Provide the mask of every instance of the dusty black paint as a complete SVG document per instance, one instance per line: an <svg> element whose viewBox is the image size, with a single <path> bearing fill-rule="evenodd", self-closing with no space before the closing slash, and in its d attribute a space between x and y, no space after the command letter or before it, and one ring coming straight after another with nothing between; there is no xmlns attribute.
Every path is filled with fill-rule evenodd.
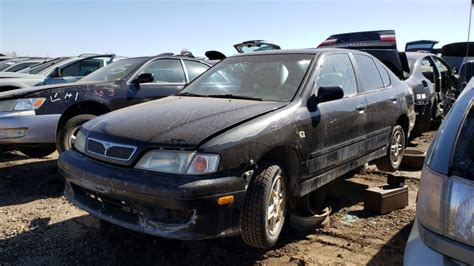
<svg viewBox="0 0 474 266"><path fill-rule="evenodd" d="M220 182L223 178L243 181L231 183L243 185L244 191L249 180L245 172L256 170L265 158L276 161L287 169L293 169L289 182L292 196L303 196L347 172L385 154L392 128L400 121L408 121L413 118L413 97L407 85L390 72L391 83L386 87L370 92L365 91L356 62L351 58L357 79L358 89L357 95L318 104L309 110L307 104L315 92L314 86L319 67L325 56L335 53L355 54L363 52L338 49L315 49L293 51L267 52L263 54L305 53L314 55L314 59L294 99L287 103L207 98L187 96L175 96L109 113L84 125L82 130L86 136L113 142L137 146L138 151L130 161L123 163L83 155L73 150L62 154L59 160L59 166L67 181L90 190L120 199L136 193L144 197L150 195L149 189L154 188L159 195L173 189L173 193L167 194L171 201L179 199L199 180L205 185L194 191L201 197L205 195L214 199L217 193L222 195L231 194L242 187L229 187L230 183ZM146 151L158 148L196 150L203 153L218 153L221 159L217 173L210 175L194 177L171 175L136 170L132 168ZM211 222L207 227L193 228L186 226L171 235L149 230L148 233L169 237L185 239L202 237L202 233L214 229ZM104 218L102 211L83 207L82 199L74 197L74 187L67 197L100 218ZM143 231L142 227L115 218L111 221L136 230ZM198 209L196 224L206 224L209 217L201 219ZM239 218L233 215L234 220L224 232L234 227ZM296 167L287 165L290 160L286 155L297 161ZM254 53L240 56L257 56L262 53ZM171 182L165 182L162 176L170 177ZM120 196L111 191L122 190ZM175 206L181 210L190 210L182 206ZM239 209L241 201L232 206ZM159 203L157 207L165 207L169 205ZM172 183L183 182L179 187ZM220 210L213 213L217 216L221 214ZM160 224L161 228L167 229L167 225ZM409 126L404 123L404 127L407 131ZM216 190L208 191L208 186ZM145 215L143 219L153 219Z"/></svg>

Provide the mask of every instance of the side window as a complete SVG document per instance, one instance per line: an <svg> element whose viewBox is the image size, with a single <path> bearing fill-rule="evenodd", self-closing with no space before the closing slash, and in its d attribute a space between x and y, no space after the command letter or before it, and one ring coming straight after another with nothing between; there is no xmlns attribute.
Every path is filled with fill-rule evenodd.
<svg viewBox="0 0 474 266"><path fill-rule="evenodd" d="M433 83L435 82L434 70L434 66L430 59L428 58L430 57L426 57L422 59L420 63L420 69L423 75Z"/></svg>
<svg viewBox="0 0 474 266"><path fill-rule="evenodd" d="M363 82L365 91L371 91L379 89L384 87L384 83L377 67L374 61L371 57L365 55L361 55L357 54L358 55L354 55L360 71L362 82Z"/></svg>
<svg viewBox="0 0 474 266"><path fill-rule="evenodd" d="M441 62L438 58L434 57L433 58L438 69L441 73L446 74L444 73L448 72L448 68L442 61Z"/></svg>
<svg viewBox="0 0 474 266"><path fill-rule="evenodd" d="M324 61L318 74L316 80L316 89L322 86L334 86L341 85L344 91L344 96L348 96L357 94L357 85L354 70L348 54L337 54L333 55L330 55L324 58Z"/></svg>
<svg viewBox="0 0 474 266"><path fill-rule="evenodd" d="M71 76L80 77L85 76L93 72L102 67L105 63L103 59L93 58L90 59L82 60L78 62L72 64L66 67L61 70L61 76L63 77L67 77Z"/></svg>
<svg viewBox="0 0 474 266"><path fill-rule="evenodd" d="M190 82L193 80L208 69L210 67L202 63L193 61L185 60L183 60L187 73L188 73L189 81Z"/></svg>
<svg viewBox="0 0 474 266"><path fill-rule="evenodd" d="M152 62L145 67L140 73L150 73L154 75L154 83L185 83L185 76L184 71L181 64L179 60L175 59L159 59Z"/></svg>
<svg viewBox="0 0 474 266"><path fill-rule="evenodd" d="M377 62L377 66L381 74L384 86L386 87L390 86L391 82L390 80L390 76L387 69L381 64L383 63Z"/></svg>

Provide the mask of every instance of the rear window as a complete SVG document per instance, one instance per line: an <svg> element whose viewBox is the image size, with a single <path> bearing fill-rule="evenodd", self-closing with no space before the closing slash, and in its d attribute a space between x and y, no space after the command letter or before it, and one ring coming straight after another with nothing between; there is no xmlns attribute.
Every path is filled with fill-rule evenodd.
<svg viewBox="0 0 474 266"><path fill-rule="evenodd" d="M457 142L455 146L451 170L452 168L452 174L470 179L470 180L474 180L474 137L474 109L471 103L469 112L464 121L459 134Z"/></svg>

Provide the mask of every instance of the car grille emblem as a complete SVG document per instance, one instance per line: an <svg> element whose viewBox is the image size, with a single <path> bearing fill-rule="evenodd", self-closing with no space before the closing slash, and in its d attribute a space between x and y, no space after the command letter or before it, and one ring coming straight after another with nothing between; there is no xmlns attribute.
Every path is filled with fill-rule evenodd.
<svg viewBox="0 0 474 266"><path fill-rule="evenodd" d="M120 144L101 140L93 138L88 138L87 143L87 152L93 155L119 161L129 161L137 149L137 147L135 146Z"/></svg>

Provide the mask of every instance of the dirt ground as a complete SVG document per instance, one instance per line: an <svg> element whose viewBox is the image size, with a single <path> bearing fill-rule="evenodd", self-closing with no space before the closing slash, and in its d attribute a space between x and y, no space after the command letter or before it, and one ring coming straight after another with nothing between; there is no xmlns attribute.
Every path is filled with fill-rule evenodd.
<svg viewBox="0 0 474 266"><path fill-rule="evenodd" d="M30 159L17 152L7 152L0 155L0 265L19 264L127 264L236 265L292 264L296 265L317 264L337 264L352 265L369 264L398 265L402 264L404 248L414 219L416 195L419 181L420 171L401 170L400 174L407 177L406 183L409 187L409 206L384 215L377 215L363 210L363 191L367 188L385 183L387 176L371 165L367 170L348 179L336 181L331 185L331 190L338 193L329 193L328 203L333 209L329 227L308 233L298 232L286 227L278 244L273 250L263 251L247 247L238 237L200 241L181 241L162 239L115 227L112 236L105 237L100 234L98 220L70 204L62 195L64 186L56 168L57 154L44 159ZM411 145L426 150L435 132L429 132L413 141Z"/></svg>

